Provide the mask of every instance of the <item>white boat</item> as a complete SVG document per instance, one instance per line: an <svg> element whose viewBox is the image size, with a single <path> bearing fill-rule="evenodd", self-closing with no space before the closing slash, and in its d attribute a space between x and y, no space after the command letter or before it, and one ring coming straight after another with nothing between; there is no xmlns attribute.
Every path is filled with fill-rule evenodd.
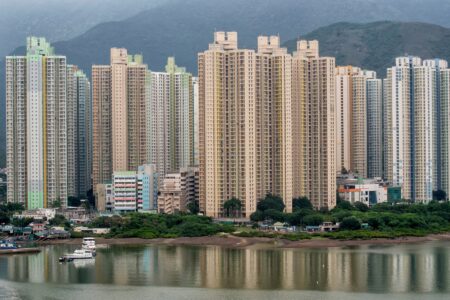
<svg viewBox="0 0 450 300"><path fill-rule="evenodd" d="M85 237L84 239L83 237L82 248L82 249L87 250L95 251L96 249L95 238L89 237Z"/></svg>
<svg viewBox="0 0 450 300"><path fill-rule="evenodd" d="M94 255L92 251L91 250L77 249L71 254L67 254L59 258L59 260L60 262L71 261L78 259L93 259L94 257Z"/></svg>

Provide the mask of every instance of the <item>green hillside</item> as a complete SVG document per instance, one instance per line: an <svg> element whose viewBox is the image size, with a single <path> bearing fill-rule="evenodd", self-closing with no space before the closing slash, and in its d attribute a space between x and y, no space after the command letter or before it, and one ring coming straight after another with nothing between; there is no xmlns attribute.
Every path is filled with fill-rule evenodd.
<svg viewBox="0 0 450 300"><path fill-rule="evenodd" d="M365 24L345 23L338 23L318 29L301 37L307 39L319 39L321 55L336 57L337 65L353 65L377 71L380 76L384 76L386 69L394 64L395 57L405 55L413 55L425 58L440 58L450 60L450 29L435 25L422 23L378 22ZM289 40L285 44L291 52L296 49L296 40Z"/></svg>

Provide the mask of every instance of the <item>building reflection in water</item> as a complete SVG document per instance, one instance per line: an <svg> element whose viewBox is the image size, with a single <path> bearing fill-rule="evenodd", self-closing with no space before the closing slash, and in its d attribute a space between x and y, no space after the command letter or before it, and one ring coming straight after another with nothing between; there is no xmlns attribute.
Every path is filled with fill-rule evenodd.
<svg viewBox="0 0 450 300"><path fill-rule="evenodd" d="M92 283L126 285L201 287L209 288L262 289L289 289L360 292L450 292L450 252L448 243L437 242L420 245L402 245L390 247L378 246L368 246L349 248L309 249L260 249L256 248L238 249L215 247L165 246L112 246L99 250L94 263L78 264L58 264L58 257L74 250L76 246L51 246L44 248L40 254L32 255L0 256L0 278L15 281L41 283Z"/></svg>

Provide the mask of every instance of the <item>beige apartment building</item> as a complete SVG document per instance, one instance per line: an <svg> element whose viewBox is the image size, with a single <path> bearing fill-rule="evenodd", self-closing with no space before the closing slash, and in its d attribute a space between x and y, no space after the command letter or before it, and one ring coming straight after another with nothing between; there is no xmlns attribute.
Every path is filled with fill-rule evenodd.
<svg viewBox="0 0 450 300"><path fill-rule="evenodd" d="M344 169L358 174L363 177L367 177L367 112L366 77L361 69L353 66L336 67L336 164L336 171L339 173Z"/></svg>
<svg viewBox="0 0 450 300"><path fill-rule="evenodd" d="M162 184L159 190L158 203L158 212L161 213L172 214L178 212L183 212L188 210L187 205L192 202L198 201L199 177L199 172L198 168L193 167L191 168L181 168L180 172L167 174L165 176L162 180Z"/></svg>
<svg viewBox="0 0 450 300"><path fill-rule="evenodd" d="M112 175L113 171L112 166L112 141L111 137L112 131L111 116L112 112L111 99L111 70L110 66L93 65L92 70L92 117L93 121L92 126L93 130L92 134L93 138L92 152L93 156L92 161L92 168L93 186L95 191L97 184L111 182Z"/></svg>
<svg viewBox="0 0 450 300"><path fill-rule="evenodd" d="M258 37L258 50L239 49L237 43L237 32L215 32L214 41L205 52L199 54L199 151L200 173L200 210L209 216L218 217L222 215L223 202L233 197L239 198L243 203L243 215L247 217L256 210L257 201L268 193L280 195L284 199L287 211L291 211L293 194L292 175L292 151L291 70L292 58L285 49L280 48L279 37Z"/></svg>
<svg viewBox="0 0 450 300"><path fill-rule="evenodd" d="M336 204L336 160L335 147L336 143L335 78L335 59L331 57L319 57L319 45L317 41L308 41L302 40L297 42L297 50L293 56L292 78L293 76L293 97L293 121L294 159L293 175L295 188L294 195L308 196L315 208L333 208Z"/></svg>
<svg viewBox="0 0 450 300"><path fill-rule="evenodd" d="M146 85L147 67L143 62L142 55L128 55L127 50L122 48L111 48L111 64L103 66L94 65L92 69L93 95L93 184L110 182L114 171L136 170L138 166L146 163Z"/></svg>

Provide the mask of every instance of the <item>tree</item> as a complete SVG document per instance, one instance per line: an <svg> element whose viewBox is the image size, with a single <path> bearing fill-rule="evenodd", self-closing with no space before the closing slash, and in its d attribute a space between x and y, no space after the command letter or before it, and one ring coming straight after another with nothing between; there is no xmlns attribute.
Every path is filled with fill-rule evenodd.
<svg viewBox="0 0 450 300"><path fill-rule="evenodd" d="M80 206L81 202L79 198L77 197L69 196L68 199L68 206L71 206L76 207Z"/></svg>
<svg viewBox="0 0 450 300"><path fill-rule="evenodd" d="M359 219L358 220L355 216L351 216L343 219L343 220L340 224L340 229L349 230L356 230L361 229L361 223Z"/></svg>
<svg viewBox="0 0 450 300"><path fill-rule="evenodd" d="M300 225L301 227L304 223L304 219L306 216L314 214L314 211L310 210L298 210L288 215L287 214L286 218L290 225L296 226Z"/></svg>
<svg viewBox="0 0 450 300"><path fill-rule="evenodd" d="M1 205L0 206L0 211L7 213L10 215L11 215L17 212L23 212L21 211L25 210L23 204L17 203L9 203Z"/></svg>
<svg viewBox="0 0 450 300"><path fill-rule="evenodd" d="M17 227L25 227L29 225L29 224L33 222L33 218L13 218L11 222L11 224Z"/></svg>
<svg viewBox="0 0 450 300"><path fill-rule="evenodd" d="M191 214L195 214L195 215L199 213L199 205L198 201L190 201L186 206L187 208Z"/></svg>
<svg viewBox="0 0 450 300"><path fill-rule="evenodd" d="M354 207L358 210L362 212L365 212L369 211L369 208L365 203L361 202L357 201L359 202L355 202Z"/></svg>
<svg viewBox="0 0 450 300"><path fill-rule="evenodd" d="M264 220L264 215L262 211L258 210L256 211L250 215L250 220L253 222L259 222Z"/></svg>
<svg viewBox="0 0 450 300"><path fill-rule="evenodd" d="M336 222L341 222L343 219L352 215L350 211L344 210L338 210L332 214L333 217Z"/></svg>
<svg viewBox="0 0 450 300"><path fill-rule="evenodd" d="M0 224L9 224L10 220L10 219L9 215L6 212L0 211Z"/></svg>
<svg viewBox="0 0 450 300"><path fill-rule="evenodd" d="M338 208L346 210L354 210L354 206L348 201L344 200L339 200L341 201L337 201L336 208Z"/></svg>
<svg viewBox="0 0 450 300"><path fill-rule="evenodd" d="M230 217L231 214L232 216L236 217L240 216L241 213L242 201L234 197L224 202L223 207L225 211L226 209L226 216L229 217Z"/></svg>
<svg viewBox="0 0 450 300"><path fill-rule="evenodd" d="M304 217L304 224L310 226L318 226L322 224L323 222L323 218L321 215L317 214L312 214L314 215L309 215Z"/></svg>
<svg viewBox="0 0 450 300"><path fill-rule="evenodd" d="M433 196L433 200L442 201L447 199L447 195L445 191L441 190L437 190L432 192Z"/></svg>
<svg viewBox="0 0 450 300"><path fill-rule="evenodd" d="M283 222L285 221L285 217L284 213L278 210L274 209L269 209L263 212L264 218L266 220L271 220L275 222Z"/></svg>
<svg viewBox="0 0 450 300"><path fill-rule="evenodd" d="M63 226L67 225L68 221L63 215L57 214L56 214L54 218L49 221L49 225L54 226Z"/></svg>
<svg viewBox="0 0 450 300"><path fill-rule="evenodd" d="M51 205L52 208L61 208L61 201L58 197L58 199L52 202Z"/></svg>
<svg viewBox="0 0 450 300"><path fill-rule="evenodd" d="M300 197L298 198L294 198L293 201L293 211L302 210L306 209L309 210L313 210L313 206L310 201L307 197Z"/></svg>
<svg viewBox="0 0 450 300"><path fill-rule="evenodd" d="M87 210L87 211L90 210L91 207L89 201L87 200L83 201L82 200L81 206Z"/></svg>
<svg viewBox="0 0 450 300"><path fill-rule="evenodd" d="M278 195L267 194L265 198L260 200L257 205L257 210L262 211L269 210L267 209L272 209L277 210L281 212L284 211L285 206L281 197L277 196Z"/></svg>
<svg viewBox="0 0 450 300"><path fill-rule="evenodd" d="M384 224L383 220L377 216L371 216L373 217L369 217L367 221L368 224L372 229L377 230L381 228Z"/></svg>

